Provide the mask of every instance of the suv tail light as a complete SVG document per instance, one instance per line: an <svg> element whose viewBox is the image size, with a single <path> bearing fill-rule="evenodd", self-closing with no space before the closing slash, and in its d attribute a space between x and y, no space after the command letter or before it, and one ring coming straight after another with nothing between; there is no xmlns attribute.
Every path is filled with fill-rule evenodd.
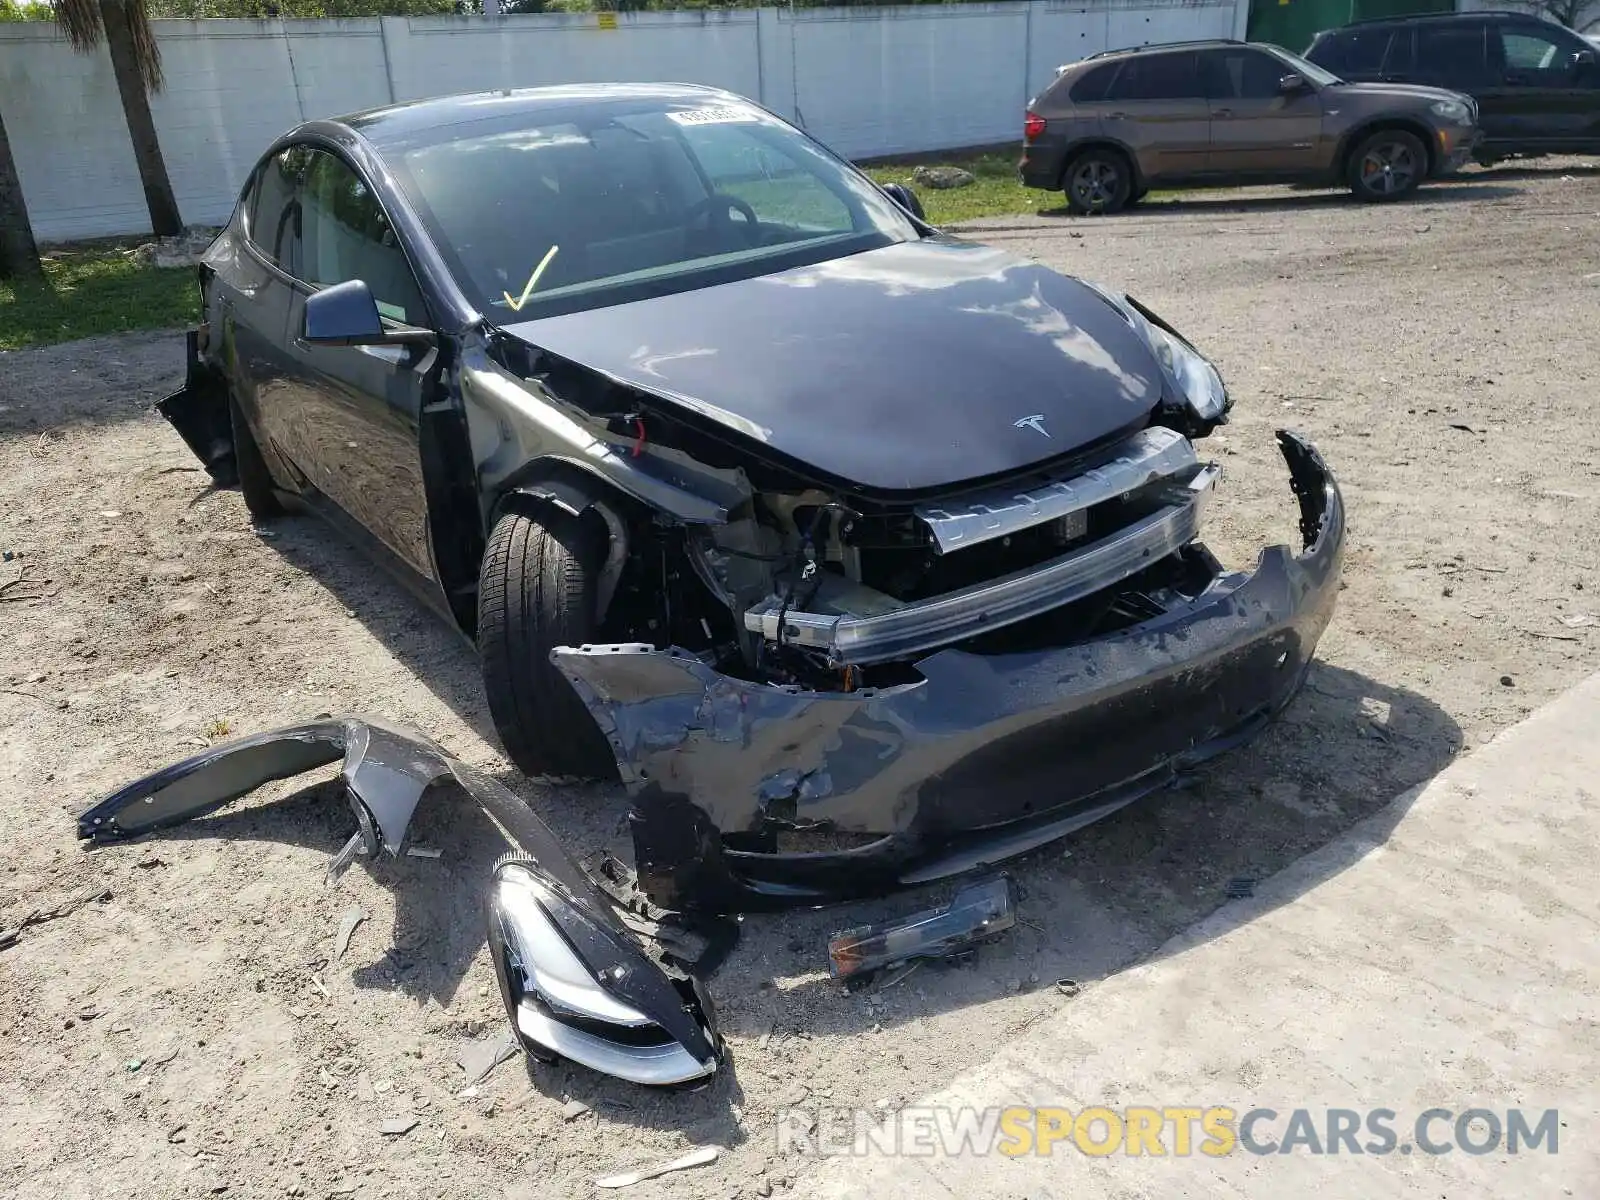
<svg viewBox="0 0 1600 1200"><path fill-rule="evenodd" d="M1044 133L1047 126L1046 119L1030 111L1025 114L1024 129L1025 138L1031 140L1038 137Z"/></svg>

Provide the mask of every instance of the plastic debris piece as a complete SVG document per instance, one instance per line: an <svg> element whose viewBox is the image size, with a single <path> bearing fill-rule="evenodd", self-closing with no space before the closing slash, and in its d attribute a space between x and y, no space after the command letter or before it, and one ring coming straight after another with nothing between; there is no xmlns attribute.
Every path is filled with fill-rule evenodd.
<svg viewBox="0 0 1600 1200"><path fill-rule="evenodd" d="M414 1116L408 1116L387 1119L380 1124L380 1133L386 1136L402 1136L408 1133L419 1124L419 1119Z"/></svg>
<svg viewBox="0 0 1600 1200"><path fill-rule="evenodd" d="M616 1175L599 1178L594 1181L596 1187L607 1189L622 1188L670 1173L717 1162L720 1152L717 1146L703 1146L669 1162L653 1167L640 1169Z"/></svg>
<svg viewBox="0 0 1600 1200"><path fill-rule="evenodd" d="M571 1121L582 1115L591 1111L590 1106L581 1101L574 1099L570 1099L563 1106L561 1114L564 1121Z"/></svg>
<svg viewBox="0 0 1600 1200"><path fill-rule="evenodd" d="M1254 895L1257 881L1252 877L1235 877L1226 883L1225 894L1232 899L1241 899L1248 898Z"/></svg>
<svg viewBox="0 0 1600 1200"><path fill-rule="evenodd" d="M365 912L357 905L350 905L343 914L337 931L334 955L335 960L342 958L348 947L355 930L366 918Z"/></svg>
<svg viewBox="0 0 1600 1200"><path fill-rule="evenodd" d="M947 906L916 913L900 921L877 926L863 926L839 932L830 939L828 949L830 973L835 979L846 979L916 958L943 958L963 952L981 940L1012 927L1016 922L1011 885L1008 876L998 875L962 889Z"/></svg>
<svg viewBox="0 0 1600 1200"><path fill-rule="evenodd" d="M520 1045L514 1033L507 1032L498 1038L464 1041L456 1052L456 1063L466 1074L466 1087L482 1082L500 1064L515 1056L520 1051Z"/></svg>

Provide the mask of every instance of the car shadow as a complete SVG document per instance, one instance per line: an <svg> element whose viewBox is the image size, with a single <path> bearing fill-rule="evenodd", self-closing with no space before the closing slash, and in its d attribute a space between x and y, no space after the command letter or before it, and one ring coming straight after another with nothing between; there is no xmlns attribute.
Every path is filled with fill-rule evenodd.
<svg viewBox="0 0 1600 1200"><path fill-rule="evenodd" d="M1083 217L1073 214L1064 206L1041 210L1038 215L1043 219L1089 222L1100 220L1124 221L1141 218L1172 218L1200 214L1289 212L1346 207L1363 208L1371 207L1345 190L1284 191L1243 194L1235 191L1199 191L1177 194L1164 194L1108 217ZM1402 203L1412 205L1500 200L1520 195L1521 189L1493 184L1453 180L1426 185Z"/></svg>

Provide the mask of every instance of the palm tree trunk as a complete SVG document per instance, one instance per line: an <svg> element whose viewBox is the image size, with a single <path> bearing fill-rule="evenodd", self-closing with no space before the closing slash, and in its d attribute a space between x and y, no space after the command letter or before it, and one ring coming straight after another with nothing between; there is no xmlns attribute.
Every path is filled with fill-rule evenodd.
<svg viewBox="0 0 1600 1200"><path fill-rule="evenodd" d="M0 113L0 278L42 278L42 269L36 244L33 235L3 119Z"/></svg>
<svg viewBox="0 0 1600 1200"><path fill-rule="evenodd" d="M168 177L150 109L145 80L141 71L127 0L101 0L102 18L106 39L144 192L153 231L158 236L175 236L183 231L175 196Z"/></svg>

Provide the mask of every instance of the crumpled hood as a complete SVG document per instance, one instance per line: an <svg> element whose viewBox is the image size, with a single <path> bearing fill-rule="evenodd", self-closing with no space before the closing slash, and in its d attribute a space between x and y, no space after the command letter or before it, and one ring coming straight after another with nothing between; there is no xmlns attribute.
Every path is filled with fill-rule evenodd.
<svg viewBox="0 0 1600 1200"><path fill-rule="evenodd" d="M919 491L1021 469L1138 424L1162 397L1162 372L1142 335L1102 296L1078 281L989 248L937 236L741 281L626 304L508 325L511 336L700 413L827 476L873 491Z"/></svg>

